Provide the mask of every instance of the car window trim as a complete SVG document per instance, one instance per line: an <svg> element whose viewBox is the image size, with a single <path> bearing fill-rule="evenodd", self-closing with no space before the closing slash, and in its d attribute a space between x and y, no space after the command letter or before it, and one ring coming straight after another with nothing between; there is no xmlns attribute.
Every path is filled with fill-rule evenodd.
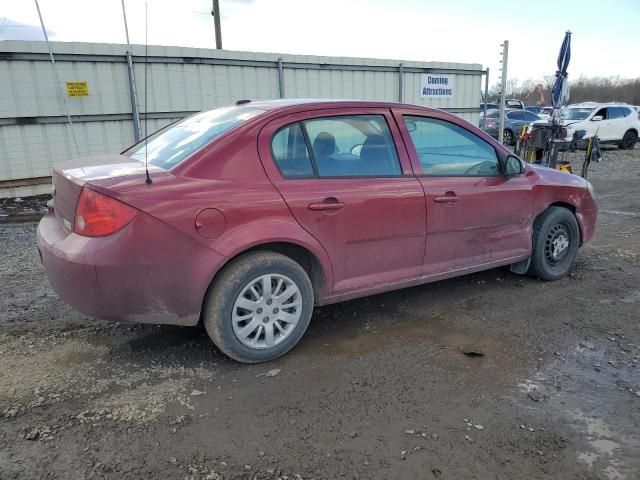
<svg viewBox="0 0 640 480"><path fill-rule="evenodd" d="M314 152L310 147L311 144L306 126L303 121L299 121L295 123L297 123L301 129L305 145L306 150L311 162L313 173L313 178L319 178L319 172L316 161Z"/></svg>
<svg viewBox="0 0 640 480"><path fill-rule="evenodd" d="M345 180L352 179L374 179L378 178L382 179L399 178L412 178L416 175L412 173L406 175L403 171L402 164L397 146L395 141L386 115L379 113L354 113L352 114L340 114L316 117L295 121L278 128L271 136L270 145L270 151L272 159L279 173L284 180L321 179L341 179ZM321 119L349 117L355 116L375 116L382 117L387 127L389 136L391 140L400 172L398 175L381 175L377 174L373 175L321 176L318 171L317 165L306 126L306 122ZM284 175L276 160L273 151L273 138L282 130L295 124L299 124L305 141L305 145L309 156L314 173L313 176L298 176Z"/></svg>
<svg viewBox="0 0 640 480"><path fill-rule="evenodd" d="M477 175L455 174L425 174L422 165L419 160L419 156L415 145L407 128L407 131L409 140L418 160L418 165L422 171L422 173L414 173L414 176L419 178L432 177L456 177L479 178L487 177L492 178L504 176L501 165L499 153L495 146L488 142L472 131L451 121L435 117L421 115L409 113L400 112L398 112L404 124L404 128L406 129L405 117L409 116L433 120L437 120L457 126L469 133L473 135L479 140L490 146L494 151L498 168L498 173L495 175Z"/></svg>
<svg viewBox="0 0 640 480"><path fill-rule="evenodd" d="M305 147L307 150L314 175L312 176L305 175L303 176L297 176L285 175L280 168L275 154L273 150L273 141L278 134L283 130L291 127L297 124L301 129L304 138L305 133L302 129L301 123L297 121L285 125L279 128L275 131L271 137L269 144L269 152L273 161L281 176L285 179L295 179L316 178L317 173L315 163L312 159L308 151L307 145L305 140Z"/></svg>

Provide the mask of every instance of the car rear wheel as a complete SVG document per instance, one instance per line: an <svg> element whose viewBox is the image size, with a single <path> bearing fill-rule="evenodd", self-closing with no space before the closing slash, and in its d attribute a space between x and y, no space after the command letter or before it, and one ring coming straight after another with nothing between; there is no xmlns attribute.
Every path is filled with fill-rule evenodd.
<svg viewBox="0 0 640 480"><path fill-rule="evenodd" d="M513 134L511 130L505 129L503 132L503 144L507 146L509 146L513 144Z"/></svg>
<svg viewBox="0 0 640 480"><path fill-rule="evenodd" d="M568 275L574 263L579 245L580 236L577 221L573 213L564 207L550 207L536 219L534 224L533 241L533 249L528 273L532 276L545 280L556 280Z"/></svg>
<svg viewBox="0 0 640 480"><path fill-rule="evenodd" d="M296 345L308 327L313 310L314 298L313 289L308 275L300 265L285 255L266 251L255 251L239 257L226 266L215 280L207 295L203 312L205 327L211 339L222 352L235 360L246 363L254 363L270 361L284 354Z"/></svg>
<svg viewBox="0 0 640 480"><path fill-rule="evenodd" d="M619 149L629 150L633 149L638 140L638 133L632 130L628 130L624 135L619 145Z"/></svg>

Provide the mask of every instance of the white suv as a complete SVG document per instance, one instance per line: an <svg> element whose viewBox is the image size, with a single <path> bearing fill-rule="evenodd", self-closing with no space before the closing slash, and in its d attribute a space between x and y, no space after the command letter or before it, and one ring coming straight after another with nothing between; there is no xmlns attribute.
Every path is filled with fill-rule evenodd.
<svg viewBox="0 0 640 480"><path fill-rule="evenodd" d="M597 134L602 144L616 144L622 149L633 149L637 141L640 130L640 115L633 106L619 103L597 103L589 102L567 106L563 111L562 122L567 130L567 139L571 139L576 130L585 130L585 137L590 137Z"/></svg>

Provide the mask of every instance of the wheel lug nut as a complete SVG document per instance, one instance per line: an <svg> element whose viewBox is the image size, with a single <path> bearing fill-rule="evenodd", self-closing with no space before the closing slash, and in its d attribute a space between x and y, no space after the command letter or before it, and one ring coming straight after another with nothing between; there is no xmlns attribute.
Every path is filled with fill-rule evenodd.
<svg viewBox="0 0 640 480"><path fill-rule="evenodd" d="M276 314L280 311L279 310L278 308L274 308L273 311L274 314Z"/></svg>
<svg viewBox="0 0 640 480"><path fill-rule="evenodd" d="M270 299L266 301L267 305L271 305L272 304L272 300Z"/></svg>
<svg viewBox="0 0 640 480"><path fill-rule="evenodd" d="M269 321L269 317L264 317L263 320L264 323L268 323Z"/></svg>
<svg viewBox="0 0 640 480"><path fill-rule="evenodd" d="M258 314L260 314L264 311L263 310L262 308L258 308L257 311Z"/></svg>

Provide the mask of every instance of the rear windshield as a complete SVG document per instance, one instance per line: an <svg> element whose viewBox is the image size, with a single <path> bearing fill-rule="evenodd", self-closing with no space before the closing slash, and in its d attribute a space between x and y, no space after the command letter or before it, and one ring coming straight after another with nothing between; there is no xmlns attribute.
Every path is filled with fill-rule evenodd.
<svg viewBox="0 0 640 480"><path fill-rule="evenodd" d="M264 112L264 110L248 107L225 107L199 113L186 118L157 132L148 139L146 147L144 142L135 146L127 152L130 157L141 161L145 161L145 149L149 164L166 169L170 169L183 161L190 155L235 126L248 120Z"/></svg>
<svg viewBox="0 0 640 480"><path fill-rule="evenodd" d="M586 119L589 114L593 111L593 108L569 108L563 113L563 118L567 120L581 120Z"/></svg>

